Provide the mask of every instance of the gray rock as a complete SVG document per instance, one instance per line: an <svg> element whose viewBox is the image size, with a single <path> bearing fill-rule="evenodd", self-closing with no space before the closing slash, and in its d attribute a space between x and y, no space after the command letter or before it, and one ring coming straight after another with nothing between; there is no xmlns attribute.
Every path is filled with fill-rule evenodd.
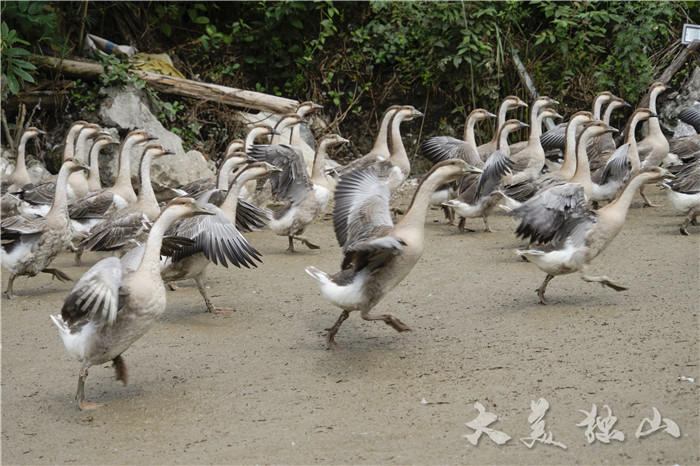
<svg viewBox="0 0 700 466"><path fill-rule="evenodd" d="M197 151L185 152L182 146L182 141L180 137L164 128L145 103L146 98L143 92L133 87L123 89L109 88L99 91L107 97L98 111L99 116L103 125L113 127L122 132L126 132L136 129L142 129L160 138L155 142L169 149L175 151L175 155L170 155L154 161L151 171L151 178L154 189L159 198L168 198L173 196L169 188L175 188L198 179L208 177L214 174L203 155ZM105 178L113 180L116 169L116 158L113 154L105 159ZM138 169L141 153L134 153L131 158L132 180L134 186L138 188Z"/></svg>

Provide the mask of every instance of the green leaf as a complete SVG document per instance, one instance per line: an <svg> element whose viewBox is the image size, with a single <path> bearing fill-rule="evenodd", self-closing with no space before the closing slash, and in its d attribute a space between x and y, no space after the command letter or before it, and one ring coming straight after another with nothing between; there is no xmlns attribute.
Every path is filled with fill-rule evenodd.
<svg viewBox="0 0 700 466"><path fill-rule="evenodd" d="M13 75L9 74L5 75L5 76L7 80L8 87L11 93L16 95L19 91L19 84L17 80Z"/></svg>
<svg viewBox="0 0 700 466"><path fill-rule="evenodd" d="M9 48L11 49L6 49L3 53L4 55L11 56L26 56L31 54L28 50L20 48Z"/></svg>
<svg viewBox="0 0 700 466"><path fill-rule="evenodd" d="M206 17L198 16L200 17L196 17L193 21L194 22L197 24L207 24L209 23L209 19Z"/></svg>
<svg viewBox="0 0 700 466"><path fill-rule="evenodd" d="M25 81L34 83L35 81L33 77L30 74L23 70L19 68L15 68L11 70L13 71L12 72L21 78Z"/></svg>

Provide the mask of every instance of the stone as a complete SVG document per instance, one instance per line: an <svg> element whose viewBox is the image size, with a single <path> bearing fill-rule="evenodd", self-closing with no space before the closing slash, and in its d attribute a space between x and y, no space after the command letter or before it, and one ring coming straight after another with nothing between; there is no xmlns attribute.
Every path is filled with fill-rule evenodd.
<svg viewBox="0 0 700 466"><path fill-rule="evenodd" d="M214 175L203 155L197 151L184 151L180 137L164 128L145 102L146 97L143 92L133 87L128 87L124 89L106 88L100 91L106 98L98 111L102 125L115 128L124 135L135 129L142 129L159 138L152 143L160 144L176 153L154 161L151 170L151 179L154 190L159 199L166 199L175 196L169 188L177 188L192 181ZM131 155L132 184L138 189L138 169L142 149ZM116 172L117 158L113 155L104 158L106 162L104 169L106 173L104 178L113 180Z"/></svg>

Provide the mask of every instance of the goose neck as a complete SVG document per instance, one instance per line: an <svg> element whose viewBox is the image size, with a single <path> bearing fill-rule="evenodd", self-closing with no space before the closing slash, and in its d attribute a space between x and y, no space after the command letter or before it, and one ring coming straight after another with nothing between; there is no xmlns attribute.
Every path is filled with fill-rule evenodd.
<svg viewBox="0 0 700 466"><path fill-rule="evenodd" d="M159 206L151 183L150 170L153 158L147 149L142 156L140 164L140 187L138 197L138 202L143 204Z"/></svg>

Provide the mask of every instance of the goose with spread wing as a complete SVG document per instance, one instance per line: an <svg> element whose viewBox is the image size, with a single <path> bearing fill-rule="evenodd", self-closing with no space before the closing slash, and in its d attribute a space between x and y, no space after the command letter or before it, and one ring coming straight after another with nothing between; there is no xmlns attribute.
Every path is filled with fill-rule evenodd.
<svg viewBox="0 0 700 466"><path fill-rule="evenodd" d="M248 165L235 176L224 200L218 207L209 202L212 191L203 193L198 202L213 212L214 216L196 217L176 222L166 234L191 239L194 243L174 252L172 256L162 261L161 277L168 282L177 280L194 279L208 311L212 313L231 312L233 308L214 307L208 296L204 282L206 269L211 262L227 267L229 262L238 267L257 267L256 261L261 261L259 252L244 238L236 227L237 220L238 195L243 185L250 180L260 179L280 170L265 162L255 162Z"/></svg>
<svg viewBox="0 0 700 466"><path fill-rule="evenodd" d="M155 221L145 244L132 250L120 259L113 257L103 259L88 270L80 279L64 302L60 315L50 315L58 329L60 336L70 356L81 362L76 400L80 410L100 408L100 404L85 400L84 385L90 367L112 361L116 372L116 379L126 384L128 379L126 365L121 355L136 341L146 334L166 309L166 293L159 271L159 260L164 231L176 220L197 215L212 215L210 211L202 207L190 198L179 198L170 202Z"/></svg>
<svg viewBox="0 0 700 466"><path fill-rule="evenodd" d="M671 175L666 169L659 167L650 167L638 171L627 183L615 200L598 210L589 209L582 185L577 183L567 183L553 187L524 203L512 212L521 222L518 231L519 236L544 243L532 250L516 250L517 254L526 258L547 274L545 279L536 291L541 304L547 304L545 293L548 283L556 276L580 271L584 281L600 283L617 291L622 291L628 289L603 276L591 276L588 272L588 266L612 241L622 229L630 205L636 191L644 184L658 182Z"/></svg>
<svg viewBox="0 0 700 466"><path fill-rule="evenodd" d="M327 151L331 147L348 142L348 140L336 134L331 134L324 137L318 142L311 177L307 175L300 150L288 145L272 145L266 146L260 145L253 147L248 154L251 159L259 161L265 161L282 170L270 175L269 179L273 194L277 200L287 203L280 211L274 212L269 224L271 230L278 235L288 237L289 246L287 252L294 252L294 239L298 240L311 249L320 248L301 236L306 228L325 208L330 198L331 194L323 169Z"/></svg>
<svg viewBox="0 0 700 466"><path fill-rule="evenodd" d="M343 322L348 318L351 311L359 310L364 320L381 320L400 332L411 329L391 313L373 315L369 312L397 285L407 276L422 255L424 247L425 220L432 192L440 186L479 169L470 166L460 159L453 159L436 164L424 178L417 189L408 209L394 226L389 207L390 191L377 175L374 166L356 170L342 177L336 189L336 203L333 216L336 237L343 250L344 255L340 272L330 275L312 266L306 268L307 273L319 281L323 297L343 310L335 324L329 329L326 339L328 347L336 350L335 336Z"/></svg>

